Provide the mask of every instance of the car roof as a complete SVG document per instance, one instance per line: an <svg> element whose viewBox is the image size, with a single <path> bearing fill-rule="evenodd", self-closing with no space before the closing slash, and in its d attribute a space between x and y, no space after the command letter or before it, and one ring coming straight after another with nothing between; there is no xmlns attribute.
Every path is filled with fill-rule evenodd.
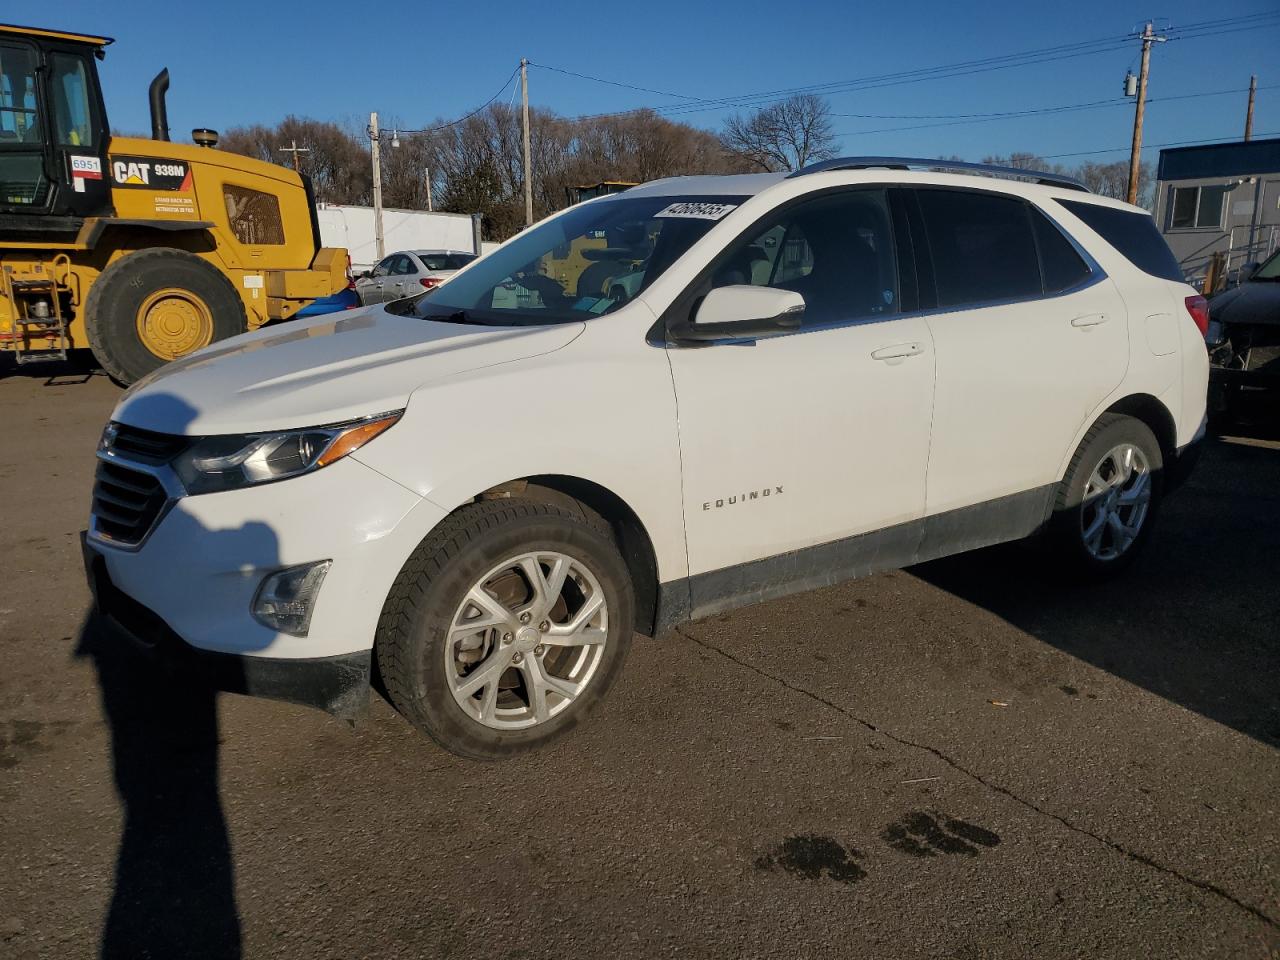
<svg viewBox="0 0 1280 960"><path fill-rule="evenodd" d="M839 183L891 183L964 187L1088 203L1136 213L1149 214L1148 210L1126 202L1060 183L1032 181L1037 171L1026 170L1026 180L978 173L894 168L883 166L866 166L855 168L822 170L809 173L777 173L673 177L644 183L621 194L597 198L586 202L591 203L608 202L641 196L723 195L754 196L788 181L798 185L808 182L816 189Z"/></svg>
<svg viewBox="0 0 1280 960"><path fill-rule="evenodd" d="M418 256L439 255L456 255L475 256L474 251L454 249L414 249L416 250L405 251Z"/></svg>

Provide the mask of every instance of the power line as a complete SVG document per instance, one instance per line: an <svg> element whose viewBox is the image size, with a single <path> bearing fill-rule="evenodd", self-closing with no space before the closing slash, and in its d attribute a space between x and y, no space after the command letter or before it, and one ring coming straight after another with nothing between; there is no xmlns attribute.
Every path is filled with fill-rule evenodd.
<svg viewBox="0 0 1280 960"><path fill-rule="evenodd" d="M1102 100L1040 108L983 114L956 115L950 118L939 116L936 122L844 132L832 135L838 138L970 124L1043 115L1129 105L1131 101L1124 97L1118 97ZM1248 88L1233 89L1176 95L1148 99L1148 104L1247 93ZM1266 85L1257 89L1276 89L1279 85ZM843 114L832 114L832 116L853 117L859 115Z"/></svg>
<svg viewBox="0 0 1280 960"><path fill-rule="evenodd" d="M626 114L649 108L665 114L681 114L754 105L758 101L776 99L807 93L831 94L931 79L945 79L963 68L970 72L981 72L1089 55L1120 49L1131 40L1127 35L1104 38L1010 54L976 59L957 63L823 83L715 98L707 98L662 91L662 95L678 97L693 103L635 108L630 110L581 116L577 120ZM622 82L578 73L584 79L616 86L633 86ZM568 73L562 70L531 62L532 66Z"/></svg>
<svg viewBox="0 0 1280 960"><path fill-rule="evenodd" d="M1197 140L1187 140L1144 145L1143 150L1181 146L1237 142L1240 137L1232 136ZM1058 159L1127 151L1129 146L1046 155L1037 154L1035 158L1041 160ZM1256 135L1263 137L1280 136L1280 131Z"/></svg>
<svg viewBox="0 0 1280 960"><path fill-rule="evenodd" d="M602 84L609 85L636 91L699 102L704 102L699 98L636 85L620 81L609 80L561 68L529 61L529 65L557 73Z"/></svg>
<svg viewBox="0 0 1280 960"><path fill-rule="evenodd" d="M573 119L592 119L624 115L648 109L668 116L715 110L756 106L797 94L814 93L837 94L940 79L949 79L981 73L1123 50L1132 40L1132 33L1068 44L906 71L716 98L707 98L642 86L531 62L533 66L590 81L685 100L689 103L633 108L628 110L579 116ZM1194 22L1169 30L1178 39L1194 40L1280 23L1280 11L1268 11L1239 17Z"/></svg>
<svg viewBox="0 0 1280 960"><path fill-rule="evenodd" d="M421 129L395 129L394 134L417 135L424 135L436 132L462 123L480 113L498 99L506 90L521 68L517 65L497 92L477 108L454 120Z"/></svg>

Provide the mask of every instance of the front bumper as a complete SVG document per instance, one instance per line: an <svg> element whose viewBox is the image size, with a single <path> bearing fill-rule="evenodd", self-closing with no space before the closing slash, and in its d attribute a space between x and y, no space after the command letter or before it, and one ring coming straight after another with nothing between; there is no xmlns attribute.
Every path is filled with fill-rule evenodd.
<svg viewBox="0 0 1280 960"><path fill-rule="evenodd" d="M357 716L367 698L372 647L385 598L409 555L446 512L407 489L349 457L312 474L261 486L175 499L138 547L122 548L86 535L84 560L102 612L156 654L193 665L219 688L314 706L340 716ZM301 637L278 632L252 616L254 598L264 578L286 567L328 559L332 563L314 602L308 634Z"/></svg>
<svg viewBox="0 0 1280 960"><path fill-rule="evenodd" d="M162 658L218 690L289 702L317 708L342 719L355 720L367 711L370 688L371 650L341 655L311 658L276 659L202 650L189 645L157 613L125 594L111 581L104 556L89 543L86 533L80 534L85 569L96 612L110 621L147 656Z"/></svg>

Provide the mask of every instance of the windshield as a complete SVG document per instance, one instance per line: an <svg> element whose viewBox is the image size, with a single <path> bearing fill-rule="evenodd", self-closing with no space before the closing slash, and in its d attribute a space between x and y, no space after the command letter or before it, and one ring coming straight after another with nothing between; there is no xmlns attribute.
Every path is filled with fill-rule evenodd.
<svg viewBox="0 0 1280 960"><path fill-rule="evenodd" d="M1275 280L1280 279L1280 251L1277 251L1256 270L1251 279L1256 280Z"/></svg>
<svg viewBox="0 0 1280 960"><path fill-rule="evenodd" d="M471 268L414 302L414 312L419 316L491 324L528 325L586 320L617 309L645 289L721 218L747 198L736 196L663 196L621 197L587 204L521 234Z"/></svg>

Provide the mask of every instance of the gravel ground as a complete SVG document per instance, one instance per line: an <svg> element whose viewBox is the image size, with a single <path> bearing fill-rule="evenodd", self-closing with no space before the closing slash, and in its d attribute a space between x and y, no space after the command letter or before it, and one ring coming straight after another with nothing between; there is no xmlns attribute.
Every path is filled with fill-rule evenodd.
<svg viewBox="0 0 1280 960"><path fill-rule="evenodd" d="M477 765L440 752L379 700L356 730L305 708L203 692L134 658L88 611L76 536L87 514L95 439L119 391L102 377L25 375L4 369L0 389L8 424L0 470L0 549L5 577L0 626L0 957L654 957L1280 957L1280 589L1280 443L1258 426L1212 441L1194 479L1170 502L1148 553L1123 579L1089 589L1057 583L1025 548L998 548L736 611L636 645L621 682L593 720L553 750L517 761Z"/></svg>

